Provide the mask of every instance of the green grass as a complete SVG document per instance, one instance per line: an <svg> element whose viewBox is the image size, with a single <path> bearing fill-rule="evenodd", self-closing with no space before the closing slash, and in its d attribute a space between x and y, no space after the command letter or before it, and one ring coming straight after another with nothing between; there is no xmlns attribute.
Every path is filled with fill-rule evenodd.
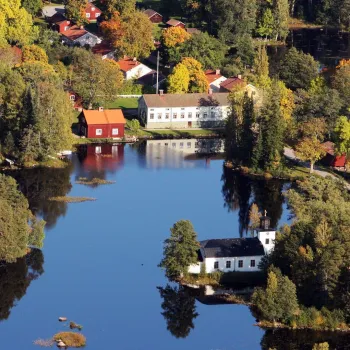
<svg viewBox="0 0 350 350"><path fill-rule="evenodd" d="M118 98L114 101L106 104L106 109L110 109L123 108L128 109L128 108L132 109L134 108L138 108L138 98Z"/></svg>
<svg viewBox="0 0 350 350"><path fill-rule="evenodd" d="M159 137L160 138L179 138L194 137L217 136L222 136L222 130L200 129L196 129L192 130L190 129L176 130L172 129L156 130L141 129L139 135L140 138L144 137L155 138ZM132 135L132 132L126 128L125 133L127 135Z"/></svg>

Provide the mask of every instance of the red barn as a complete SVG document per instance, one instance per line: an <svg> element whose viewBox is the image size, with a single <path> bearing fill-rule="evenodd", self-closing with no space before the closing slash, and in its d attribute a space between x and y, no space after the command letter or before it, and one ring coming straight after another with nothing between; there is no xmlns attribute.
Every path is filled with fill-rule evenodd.
<svg viewBox="0 0 350 350"><path fill-rule="evenodd" d="M144 15L145 13L149 19L152 23L161 23L163 20L163 16L157 12L151 9L148 9L144 11Z"/></svg>
<svg viewBox="0 0 350 350"><path fill-rule="evenodd" d="M322 144L323 147L327 153L326 154L321 160L321 162L325 165L332 167L339 168L345 168L346 162L347 161L346 154L338 155L336 155L335 150L335 146L333 142L327 141Z"/></svg>
<svg viewBox="0 0 350 350"><path fill-rule="evenodd" d="M85 110L84 108L82 112L79 116L79 130L80 134L88 138L124 138L124 129L126 122L123 113L121 109L105 110L101 107L97 110Z"/></svg>
<svg viewBox="0 0 350 350"><path fill-rule="evenodd" d="M86 17L89 21L94 20L95 20L102 15L102 11L98 8L92 3L88 3L88 4L85 9L85 13Z"/></svg>
<svg viewBox="0 0 350 350"><path fill-rule="evenodd" d="M167 26L170 27L178 27L185 28L185 24L182 22L178 20L174 19L170 19L167 23L166 21Z"/></svg>

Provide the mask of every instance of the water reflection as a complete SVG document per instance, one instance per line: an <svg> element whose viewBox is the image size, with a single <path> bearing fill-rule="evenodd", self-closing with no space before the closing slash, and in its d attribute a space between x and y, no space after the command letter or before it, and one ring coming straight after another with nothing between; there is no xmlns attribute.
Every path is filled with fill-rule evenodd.
<svg viewBox="0 0 350 350"><path fill-rule="evenodd" d="M124 144L90 144L88 145L83 145L78 147L77 152L77 159L73 158L76 170L76 179L83 177L92 180L93 178L106 179L107 173L114 173L119 170L124 166Z"/></svg>
<svg viewBox="0 0 350 350"><path fill-rule="evenodd" d="M230 169L223 166L222 184L222 192L224 199L224 206L230 211L238 211L239 221L239 232L241 237L248 232L249 218L249 210L252 203L256 203L260 210L266 210L271 219L271 223L272 227L276 227L281 217L283 210L282 206L284 201L282 193L284 182L279 180L271 179L272 180L257 179L253 179L235 172Z"/></svg>
<svg viewBox="0 0 350 350"><path fill-rule="evenodd" d="M276 330L267 330L262 338L261 345L262 350L276 349L291 350L312 350L314 344L319 343L328 342L330 350L340 349L345 350L350 349L350 336L348 333L338 332L320 332L308 330L288 330L278 329Z"/></svg>
<svg viewBox="0 0 350 350"><path fill-rule="evenodd" d="M224 151L224 144L223 139L214 138L206 139L196 139L173 139L151 140L147 140L137 143L132 146L138 153L139 157L139 164L143 167L151 169L160 169L165 168L170 169L207 167L210 162L210 159L214 158L217 159L218 155L222 155ZM203 159L203 161L198 161L198 159Z"/></svg>
<svg viewBox="0 0 350 350"><path fill-rule="evenodd" d="M195 298L189 289L179 285L172 286L167 283L166 287L158 287L160 295L163 300L161 306L163 310L162 314L167 324L167 328L174 337L179 338L185 338L189 335L191 330L194 329L194 319L199 315L196 311Z"/></svg>
<svg viewBox="0 0 350 350"><path fill-rule="evenodd" d="M37 249L33 249L27 256L17 260L17 263L7 264L0 264L0 321L8 319L10 315L11 310L16 304L26 293L27 289L32 281L37 279L44 271L43 267L44 261L44 257L41 251Z"/></svg>
<svg viewBox="0 0 350 350"><path fill-rule="evenodd" d="M49 201L49 197L66 196L71 189L70 175L74 169L71 163L66 167L61 169L45 168L24 169L19 171L11 171L6 174L15 178L19 185L19 188L28 200L30 209L34 214L42 217L46 222L46 229L53 228L57 221L58 217L66 215L67 207L67 203L53 201Z"/></svg>

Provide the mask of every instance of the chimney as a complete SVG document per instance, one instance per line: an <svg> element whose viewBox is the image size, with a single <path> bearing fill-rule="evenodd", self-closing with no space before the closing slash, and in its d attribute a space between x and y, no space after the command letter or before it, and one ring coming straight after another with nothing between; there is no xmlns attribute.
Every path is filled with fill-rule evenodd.
<svg viewBox="0 0 350 350"><path fill-rule="evenodd" d="M215 73L216 75L220 75L220 69L216 69Z"/></svg>
<svg viewBox="0 0 350 350"><path fill-rule="evenodd" d="M136 62L137 61L136 57L133 57L133 61Z"/></svg>
<svg viewBox="0 0 350 350"><path fill-rule="evenodd" d="M209 88L208 94L211 95L213 94L213 89Z"/></svg>
<svg viewBox="0 0 350 350"><path fill-rule="evenodd" d="M80 28L82 31L84 28L84 26L81 25Z"/></svg>
<svg viewBox="0 0 350 350"><path fill-rule="evenodd" d="M162 89L159 90L159 95L162 96L164 95L164 90Z"/></svg>
<svg viewBox="0 0 350 350"><path fill-rule="evenodd" d="M104 111L104 107L100 106L98 109L99 112L103 112Z"/></svg>
<svg viewBox="0 0 350 350"><path fill-rule="evenodd" d="M242 75L240 74L236 77L241 80L242 79Z"/></svg>

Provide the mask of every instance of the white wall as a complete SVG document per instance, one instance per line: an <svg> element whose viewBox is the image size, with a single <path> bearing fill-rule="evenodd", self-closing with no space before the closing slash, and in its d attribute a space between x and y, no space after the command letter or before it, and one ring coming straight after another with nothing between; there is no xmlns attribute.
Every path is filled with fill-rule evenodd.
<svg viewBox="0 0 350 350"><path fill-rule="evenodd" d="M139 64L130 70L125 73L125 79L128 80L134 78L139 78L151 72L152 70L152 69L148 67L141 63L142 64Z"/></svg>
<svg viewBox="0 0 350 350"><path fill-rule="evenodd" d="M214 93L220 91L220 85L223 81L227 80L227 78L223 76L219 78L214 81L210 84L210 88L212 89Z"/></svg>
<svg viewBox="0 0 350 350"><path fill-rule="evenodd" d="M257 230L258 239L259 239L263 246L265 251L265 254L269 254L274 247L275 243L275 241L276 231L261 231Z"/></svg>
<svg viewBox="0 0 350 350"><path fill-rule="evenodd" d="M252 256L250 257L243 257L221 258L205 258L206 270L207 273L212 273L216 271L229 272L234 271L241 272L245 272L260 271L258 266L263 256ZM231 268L226 268L226 261L231 261ZM214 263L219 261L219 268L217 269L214 268ZM251 260L255 260L255 267L250 267ZM238 267L239 262L241 259L243 262L243 268Z"/></svg>

